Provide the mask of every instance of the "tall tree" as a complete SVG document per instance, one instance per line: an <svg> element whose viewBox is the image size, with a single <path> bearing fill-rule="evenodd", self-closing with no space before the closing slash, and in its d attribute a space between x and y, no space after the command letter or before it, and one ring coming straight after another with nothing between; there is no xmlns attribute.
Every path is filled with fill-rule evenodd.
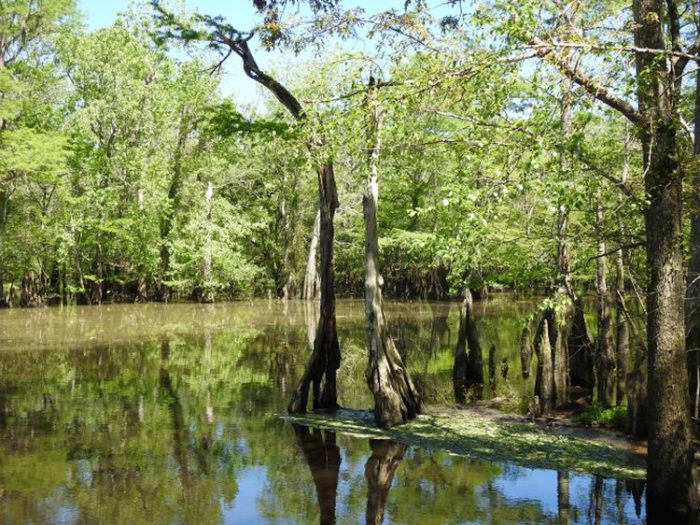
<svg viewBox="0 0 700 525"><path fill-rule="evenodd" d="M334 218L338 203L333 161L317 150L321 145L310 140L308 146L319 159L317 170L319 192L321 265L321 301L319 323L312 356L288 407L290 412L305 412L307 408L309 388L313 386L313 408L337 409L336 372L340 364L340 350L337 333L335 303L334 242ZM157 0L153 0L152 5L159 14L162 26L166 28L165 36L187 42L196 40L209 42L211 46L221 51L225 59L234 53L241 59L244 72L247 76L267 89L288 111L294 120L304 121L308 118L298 99L279 81L261 70L249 45L255 32L242 32L221 19L208 16L199 16L195 19L204 27L197 29L185 25L162 7Z"/></svg>

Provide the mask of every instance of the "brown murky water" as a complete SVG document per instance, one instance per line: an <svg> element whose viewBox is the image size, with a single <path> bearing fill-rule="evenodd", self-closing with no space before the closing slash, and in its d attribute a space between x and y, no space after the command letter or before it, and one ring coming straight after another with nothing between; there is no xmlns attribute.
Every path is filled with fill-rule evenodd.
<svg viewBox="0 0 700 525"><path fill-rule="evenodd" d="M0 524L38 524L381 523L430 524L459 523L515 524L520 523L643 523L643 484L578 474L525 468L513 464L487 462L294 426L279 418L308 357L308 326L314 315L302 303L256 302L211 305L125 305L0 311ZM387 306L391 326L413 374L431 404L453 404L452 370L459 312L457 304L393 303ZM534 302L504 297L477 305L483 348L497 346L499 367L495 389L484 396L517 396L532 386L521 383L517 343L522 320L531 313ZM362 302L342 300L338 306L339 333L344 360L339 373L340 402L346 407L369 408L372 402L363 378L365 361ZM507 378L501 376L500 363L504 357L509 367Z"/></svg>

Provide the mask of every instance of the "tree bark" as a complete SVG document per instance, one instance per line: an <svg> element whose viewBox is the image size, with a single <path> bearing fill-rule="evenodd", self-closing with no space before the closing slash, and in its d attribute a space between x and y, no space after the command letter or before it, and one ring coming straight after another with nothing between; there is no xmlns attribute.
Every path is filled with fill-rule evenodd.
<svg viewBox="0 0 700 525"><path fill-rule="evenodd" d="M585 388L593 388L594 384L593 359L592 357L594 348L591 336L588 328L581 298L574 300L571 329L568 338L568 346L570 354L570 372L571 384Z"/></svg>
<svg viewBox="0 0 700 525"><path fill-rule="evenodd" d="M295 391L287 410L292 413L306 412L309 389L313 383L313 408L331 410L338 409L336 385L336 372L340 364L340 350L337 334L335 302L334 248L333 244L334 234L333 218L338 205L333 165L330 161L320 167L318 171L320 202L320 237L321 295L319 321L312 355L300 383Z"/></svg>
<svg viewBox="0 0 700 525"><path fill-rule="evenodd" d="M393 479L407 449L406 445L384 440L370 440L372 455L368 458L365 468L365 478L367 482L367 495L366 524L371 525L378 525L383 524L386 504Z"/></svg>
<svg viewBox="0 0 700 525"><path fill-rule="evenodd" d="M612 407L615 391L616 367L616 361L613 353L611 327L612 323L608 303L608 292L606 274L606 244L604 238L604 220L602 206L598 195L596 206L596 228L598 237L596 267L596 289L598 305L598 330L596 359L597 385L597 394L598 400L604 408Z"/></svg>
<svg viewBox="0 0 700 525"><path fill-rule="evenodd" d="M404 423L413 418L423 410L421 398L413 383L393 340L388 332L383 308L382 293L383 280L379 271L377 219L378 183L375 176L370 178L367 191L364 197L365 242L365 322L369 355L369 362L366 374L367 381L375 401L375 420L378 426L387 428Z"/></svg>
<svg viewBox="0 0 700 525"><path fill-rule="evenodd" d="M522 332L520 342L520 354L522 377L525 379L529 378L532 355L533 354L532 345L530 341L530 329L527 325Z"/></svg>
<svg viewBox="0 0 700 525"><path fill-rule="evenodd" d="M465 288L464 296L465 296L460 313L460 333L464 330L468 346L468 354L466 376L467 380L472 384L479 385L483 385L484 381L483 366L483 356L480 344L480 339L473 312L473 303L471 291Z"/></svg>
<svg viewBox="0 0 700 525"><path fill-rule="evenodd" d="M214 189L212 182L208 181L207 188L205 195L205 209L206 213L204 226L205 234L203 261L202 285L201 302L206 303L213 303L214 301L212 274L212 217Z"/></svg>
<svg viewBox="0 0 700 525"><path fill-rule="evenodd" d="M683 264L682 192L682 175L678 165L678 154L676 140L676 93L680 82L677 71L669 70L666 60L659 60L651 54L636 53L639 108L644 118L641 134L645 173L644 180L648 205L645 216L647 240L647 263L649 275L647 297L647 310L649 434L647 462L648 479L647 498L647 513L651 521L669 518L671 514L686 515L689 509L692 456L691 427L685 335L685 278ZM677 11L676 2L656 0L634 0L635 45L642 48L665 49L664 26L667 5Z"/></svg>
<svg viewBox="0 0 700 525"><path fill-rule="evenodd" d="M374 416L378 426L387 428L405 423L422 411L422 400L413 383L393 340L388 331L383 307L382 288L384 283L379 268L378 224L377 219L379 193L378 160L381 143L381 128L382 116L376 98L376 89L372 78L368 90L368 98L370 109L370 123L368 127L368 160L369 174L366 192L363 199L365 234L365 318L366 336L369 353L368 367L365 374L369 387L373 394L375 403Z"/></svg>
<svg viewBox="0 0 700 525"><path fill-rule="evenodd" d="M700 168L696 165L700 155L700 70L696 74L694 141L694 154L696 161L691 190L692 197L690 215L691 220L690 243L690 258L686 286L686 344L688 352L689 384L691 399L692 414L697 419L700 411Z"/></svg>
<svg viewBox="0 0 700 525"><path fill-rule="evenodd" d="M545 413L551 410L552 404L555 396L554 381L554 373L552 361L552 351L547 318L544 316L538 328L535 340L535 350L538 360L537 373L535 387L535 393L539 398L542 411Z"/></svg>
<svg viewBox="0 0 700 525"><path fill-rule="evenodd" d="M467 392L471 391L472 399L480 399L482 395L482 387L484 383L483 360L478 331L473 316L472 294L468 288L464 292L464 299L460 308L460 320L453 372L453 379L456 401L461 404L465 403Z"/></svg>
<svg viewBox="0 0 700 525"><path fill-rule="evenodd" d="M320 208L316 214L312 231L312 235L310 243L304 282L303 294L302 298L308 300L318 299L320 284L317 269L317 253L319 241L320 227Z"/></svg>
<svg viewBox="0 0 700 525"><path fill-rule="evenodd" d="M554 392L553 399L557 407L568 403L570 382L568 349L565 339L565 335L564 324L559 321L557 314L554 308L550 307L545 310L544 316L547 320L548 334L552 353L551 357L554 382L553 384Z"/></svg>
<svg viewBox="0 0 700 525"><path fill-rule="evenodd" d="M40 307L44 305L44 301L41 292L40 280L34 271L29 271L24 276L21 283L20 306L28 308Z"/></svg>

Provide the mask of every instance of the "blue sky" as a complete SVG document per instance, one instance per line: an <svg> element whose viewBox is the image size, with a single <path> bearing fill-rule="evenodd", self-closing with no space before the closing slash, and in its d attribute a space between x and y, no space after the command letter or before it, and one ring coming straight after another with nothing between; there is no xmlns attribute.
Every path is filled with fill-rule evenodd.
<svg viewBox="0 0 700 525"><path fill-rule="evenodd" d="M181 2L190 10L195 9L205 14L222 15L236 26L242 29L253 27L260 19L255 10L251 0L175 0L171 5ZM230 57L225 67L221 85L222 92L226 95L232 95L239 104L258 107L262 99L261 89L257 84L245 76L236 57ZM127 11L129 6L134 3L141 4L146 2L135 2L131 0L79 0L79 6L84 15L88 29L93 30L111 25L119 13ZM393 8L402 10L405 0L344 1L344 7L362 6L370 13L374 13ZM269 53L263 50L258 50L255 57L262 69L269 69L270 64L284 62L284 55L280 53ZM351 44L354 49L362 46ZM443 3L438 0L434 3Z"/></svg>

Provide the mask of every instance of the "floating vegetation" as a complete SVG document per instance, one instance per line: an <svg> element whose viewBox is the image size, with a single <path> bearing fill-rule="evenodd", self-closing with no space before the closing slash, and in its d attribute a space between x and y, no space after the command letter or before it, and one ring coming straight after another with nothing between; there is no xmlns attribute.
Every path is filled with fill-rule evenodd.
<svg viewBox="0 0 700 525"><path fill-rule="evenodd" d="M611 442L601 434L597 439L591 430L546 428L516 418L492 416L481 412L461 410L434 412L422 415L410 423L387 430L375 427L372 411L342 410L335 414L311 414L282 417L292 422L364 438L387 439L428 450L445 450L453 454L482 460L514 463L524 467L574 471L618 478L644 478L646 474L644 455L622 440Z"/></svg>

